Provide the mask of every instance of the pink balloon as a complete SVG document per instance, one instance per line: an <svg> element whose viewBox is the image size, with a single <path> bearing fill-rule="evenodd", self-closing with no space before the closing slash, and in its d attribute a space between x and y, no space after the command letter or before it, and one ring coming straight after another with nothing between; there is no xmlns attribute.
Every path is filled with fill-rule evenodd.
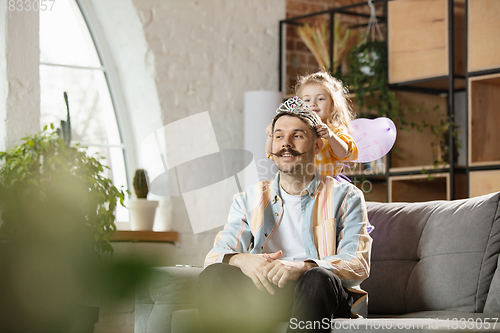
<svg viewBox="0 0 500 333"><path fill-rule="evenodd" d="M395 125L389 118L384 117L380 117L375 119L359 118L352 121L351 126L351 135L356 143L358 150L358 158L354 162L364 163L376 160L386 155L392 148L395 142L397 133Z"/></svg>

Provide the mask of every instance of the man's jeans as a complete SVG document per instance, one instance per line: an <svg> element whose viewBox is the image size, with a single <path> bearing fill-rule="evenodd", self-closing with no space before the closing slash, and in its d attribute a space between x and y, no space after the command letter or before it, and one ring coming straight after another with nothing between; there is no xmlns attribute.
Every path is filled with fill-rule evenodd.
<svg viewBox="0 0 500 333"><path fill-rule="evenodd" d="M342 287L340 279L333 273L323 268L316 267L308 271L297 281L289 281L283 289L273 285L275 291L274 295L258 290L250 278L243 274L239 268L226 264L214 264L209 266L201 273L199 283L200 305L199 309L203 327L205 332L274 332L279 323L284 321L289 322L287 333L300 332L329 332L330 318L347 318L351 316L350 310L353 302L352 296Z"/></svg>

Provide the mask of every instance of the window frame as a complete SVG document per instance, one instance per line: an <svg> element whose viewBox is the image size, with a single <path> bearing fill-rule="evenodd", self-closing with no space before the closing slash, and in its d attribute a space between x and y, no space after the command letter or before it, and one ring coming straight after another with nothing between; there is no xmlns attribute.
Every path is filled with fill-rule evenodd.
<svg viewBox="0 0 500 333"><path fill-rule="evenodd" d="M137 155L135 149L135 145L131 126L128 115L128 109L118 71L114 63L111 51L106 42L106 38L92 5L88 2L84 6L81 0L74 0L79 9L86 24L97 52L108 87L118 127L120 138L122 145L127 183L128 188L132 189L131 171L137 169ZM109 145L106 147L111 147L114 145Z"/></svg>

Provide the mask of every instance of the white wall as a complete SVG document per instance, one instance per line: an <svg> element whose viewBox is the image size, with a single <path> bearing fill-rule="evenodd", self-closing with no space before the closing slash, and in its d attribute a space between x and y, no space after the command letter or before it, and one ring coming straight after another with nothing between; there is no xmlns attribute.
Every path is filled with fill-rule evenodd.
<svg viewBox="0 0 500 333"><path fill-rule="evenodd" d="M167 1L133 0L141 18L147 41L155 60L156 80L161 106L166 124L203 111L209 111L219 148L243 148L243 118L244 92L250 90L273 90L278 84L278 21L285 17L285 2L273 0L236 1L214 0L191 1L175 0ZM180 263L201 264L204 256L212 244L214 233L209 232L196 235L192 234L182 200L175 200L174 227L182 233L176 256Z"/></svg>
<svg viewBox="0 0 500 333"><path fill-rule="evenodd" d="M142 140L156 129L175 121L205 111L209 112L220 149L243 148L243 110L244 92L250 90L272 90L277 86L278 46L278 21L285 17L285 0L232 1L218 0L189 1L179 0L112 0L102 1L80 0L84 8L92 5L101 26L122 83L123 91L127 101L128 117L138 156ZM180 240L176 245L164 244L163 251L156 245L138 244L115 244L116 252L123 253L138 249L151 252L164 264L190 264L201 265L205 255L212 245L216 230L194 235L191 228L183 200L179 196L171 199L173 207L173 229L180 232ZM147 167L138 160L136 164Z"/></svg>
<svg viewBox="0 0 500 333"><path fill-rule="evenodd" d="M0 11L0 150L8 149L20 143L20 139L28 134L33 134L39 131L40 90L39 83L39 41L38 36L39 18L37 12L19 11L8 11L2 4Z"/></svg>

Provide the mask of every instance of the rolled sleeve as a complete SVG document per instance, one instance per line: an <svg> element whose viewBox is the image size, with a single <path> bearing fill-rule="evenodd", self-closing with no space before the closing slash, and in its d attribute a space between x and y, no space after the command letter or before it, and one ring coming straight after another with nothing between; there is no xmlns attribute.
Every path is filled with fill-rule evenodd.
<svg viewBox="0 0 500 333"><path fill-rule="evenodd" d="M344 132L340 132L335 134L343 141L347 144L348 148L348 152L346 156L342 158L338 158L333 151L332 147L328 144L330 154L336 158L338 160L344 162L353 161L357 159L358 157L358 149L356 143L352 137L348 134Z"/></svg>

